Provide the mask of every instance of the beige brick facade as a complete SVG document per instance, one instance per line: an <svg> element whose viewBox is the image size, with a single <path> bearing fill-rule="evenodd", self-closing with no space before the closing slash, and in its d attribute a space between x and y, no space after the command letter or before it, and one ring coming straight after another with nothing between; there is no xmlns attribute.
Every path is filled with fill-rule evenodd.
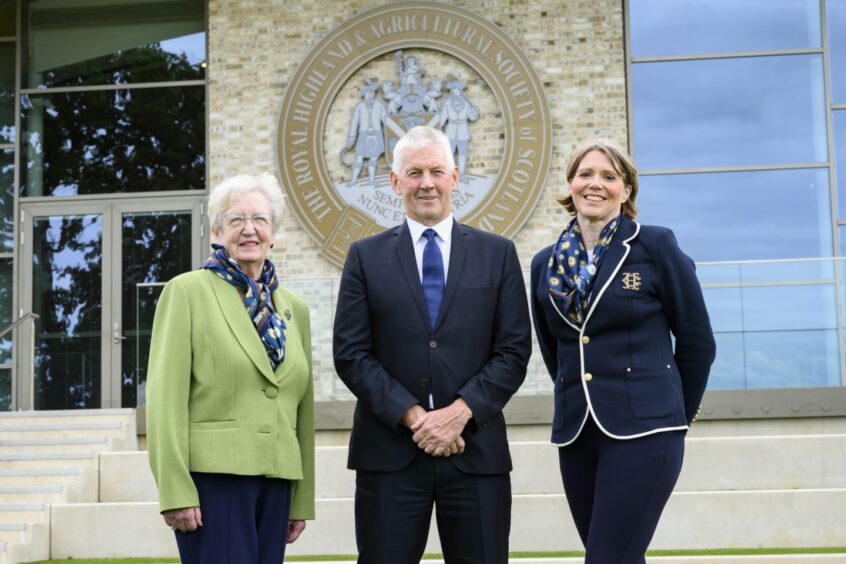
<svg viewBox="0 0 846 564"><path fill-rule="evenodd" d="M567 216L554 200L565 189L566 156L576 143L588 137L609 137L625 143L627 131L625 64L622 3L618 0L475 0L456 4L485 18L505 31L526 52L543 84L553 122L553 157L550 175L538 205L514 240L525 270L535 252L553 241ZM276 174L275 134L280 105L288 83L302 60L321 37L355 13L385 3L341 0L307 2L289 1L210 0L208 42L209 182L212 186L234 173L269 170ZM331 361L331 319L339 269L318 254L319 244L308 235L291 213L287 213L272 255L286 284L305 297L313 310L316 392L319 400L350 397L335 376ZM327 163L333 180L340 181L349 172L338 164L338 153L345 140L349 117L364 77L393 77L393 60L387 55L369 63L351 78L332 106L325 139ZM473 131L470 166L475 171L496 171L497 152L502 146L495 119L491 119ZM497 116L496 102L481 79L470 67L462 68L467 97L487 116ZM548 381L536 353L522 394L549 394ZM429 74L438 74L449 55L433 51L418 51ZM388 170L382 161L380 171Z"/></svg>

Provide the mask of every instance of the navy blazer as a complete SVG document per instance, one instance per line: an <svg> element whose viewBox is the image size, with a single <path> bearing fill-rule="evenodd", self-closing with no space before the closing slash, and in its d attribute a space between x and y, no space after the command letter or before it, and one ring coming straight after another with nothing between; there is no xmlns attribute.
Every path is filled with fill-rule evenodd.
<svg viewBox="0 0 846 564"><path fill-rule="evenodd" d="M531 270L532 310L541 353L554 383L554 416L551 442L563 446L575 441L590 412L602 432L614 438L627 439L664 431L686 429L695 417L705 389L716 349L713 334L693 261L681 251L671 230L661 227L642 226L624 216L596 274L585 320L581 329L566 320L552 303L545 278L552 245L534 256ZM671 336L675 336L675 351Z"/></svg>
<svg viewBox="0 0 846 564"><path fill-rule="evenodd" d="M348 468L365 471L396 471L409 464L419 451L408 430L399 423L406 411L417 403L428 410L431 391L436 409L448 406L460 395L474 414L464 431L465 453L448 458L457 468L469 474L501 474L512 470L502 409L523 382L531 352L531 330L524 282L514 244L505 238L454 223L446 287L437 325L431 330L409 230L406 223L352 244L341 277L333 339L336 372L357 398L349 450Z"/></svg>

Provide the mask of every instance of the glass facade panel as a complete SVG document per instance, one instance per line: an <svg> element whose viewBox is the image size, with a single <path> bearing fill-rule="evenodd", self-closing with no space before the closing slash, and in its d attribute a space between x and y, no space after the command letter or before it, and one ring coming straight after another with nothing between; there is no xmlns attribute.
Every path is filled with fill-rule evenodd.
<svg viewBox="0 0 846 564"><path fill-rule="evenodd" d="M13 263L11 258L0 259L0 329L7 327L13 320ZM12 361L13 332L10 332L0 338L0 365L10 365Z"/></svg>
<svg viewBox="0 0 846 564"><path fill-rule="evenodd" d="M838 218L842 220L846 220L846 110L832 111L833 121L835 152L835 164L837 172L837 179L836 177L837 189L838 209L839 211ZM846 247L841 246L841 253L846 253Z"/></svg>
<svg viewBox="0 0 846 564"><path fill-rule="evenodd" d="M827 169L796 169L792 170L641 176L638 203L640 223L666 226L673 229L683 250L696 261L728 261L754 259L804 258L832 256L833 248L828 178Z"/></svg>
<svg viewBox="0 0 846 564"><path fill-rule="evenodd" d="M202 79L205 75L205 3L201 0L77 0L71 3L31 0L24 16L24 52L28 55L24 62L24 88L172 81Z"/></svg>
<svg viewBox="0 0 846 564"><path fill-rule="evenodd" d="M829 67L832 95L832 102L836 104L846 104L846 0L827 0L826 4L828 44L830 58Z"/></svg>
<svg viewBox="0 0 846 564"><path fill-rule="evenodd" d="M15 43L0 43L0 143L14 143L15 137Z"/></svg>
<svg viewBox="0 0 846 564"><path fill-rule="evenodd" d="M16 0L0 0L0 37L14 37L16 34Z"/></svg>
<svg viewBox="0 0 846 564"><path fill-rule="evenodd" d="M102 217L98 215L36 217L33 221L33 311L41 317L36 325L35 342L34 399L36 409L59 409L100 408L101 402L102 247Z"/></svg>
<svg viewBox="0 0 846 564"><path fill-rule="evenodd" d="M53 196L175 190L203 190L205 185L205 86L193 86L107 91L60 93L27 97L23 102L21 192L22 196Z"/></svg>
<svg viewBox="0 0 846 564"><path fill-rule="evenodd" d="M122 323L123 327L122 366L122 407L133 407L144 404L136 403L145 398L146 373L152 317L142 330L140 317L149 318L147 309L143 312L139 311L142 296L146 296L150 288L147 284L158 282L166 282L178 274L191 270L191 211L172 212L129 213L122 216L123 273L122 280Z"/></svg>
<svg viewBox="0 0 846 564"><path fill-rule="evenodd" d="M631 26L631 48L633 57L643 57L731 52L817 48L821 46L819 0L744 0L740 3L736 0L632 0L629 4Z"/></svg>
<svg viewBox="0 0 846 564"><path fill-rule="evenodd" d="M12 149L0 151L0 253L7 252L12 253L14 248L14 152Z"/></svg>
<svg viewBox="0 0 846 564"><path fill-rule="evenodd" d="M0 368L0 411L9 411L12 407L12 388L11 369L7 368Z"/></svg>
<svg viewBox="0 0 846 564"><path fill-rule="evenodd" d="M781 56L632 64L633 129L635 157L641 170L821 162L827 162L826 118L822 59L820 55Z"/></svg>

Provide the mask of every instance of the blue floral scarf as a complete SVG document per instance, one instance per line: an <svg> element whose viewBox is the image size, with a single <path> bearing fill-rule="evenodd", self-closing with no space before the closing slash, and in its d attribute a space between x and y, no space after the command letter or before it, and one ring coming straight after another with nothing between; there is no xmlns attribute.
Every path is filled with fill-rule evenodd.
<svg viewBox="0 0 846 564"><path fill-rule="evenodd" d="M269 260L265 260L259 282L254 281L241 270L237 262L229 256L223 246L213 243L211 255L201 268L210 270L244 293L244 304L267 353L273 371L285 360L286 324L276 312L271 301L272 292L279 286L273 263Z"/></svg>
<svg viewBox="0 0 846 564"><path fill-rule="evenodd" d="M600 234L599 239L593 251L593 260L589 262L587 252L584 246L578 222L575 217L562 232L553 248L548 264L546 277L550 295L559 312L575 325L581 327L586 314L595 276L620 222L618 216L605 225Z"/></svg>

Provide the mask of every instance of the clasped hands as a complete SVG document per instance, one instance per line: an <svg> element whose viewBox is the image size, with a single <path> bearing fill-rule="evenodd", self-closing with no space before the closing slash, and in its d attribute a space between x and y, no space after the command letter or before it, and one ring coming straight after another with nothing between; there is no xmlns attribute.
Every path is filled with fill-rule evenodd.
<svg viewBox="0 0 846 564"><path fill-rule="evenodd" d="M400 422L411 430L413 434L412 438L419 448L432 456L441 457L446 457L464 452L465 444L461 434L473 413L463 398L457 398L450 406L427 412L419 404L415 404L403 416Z"/></svg>

